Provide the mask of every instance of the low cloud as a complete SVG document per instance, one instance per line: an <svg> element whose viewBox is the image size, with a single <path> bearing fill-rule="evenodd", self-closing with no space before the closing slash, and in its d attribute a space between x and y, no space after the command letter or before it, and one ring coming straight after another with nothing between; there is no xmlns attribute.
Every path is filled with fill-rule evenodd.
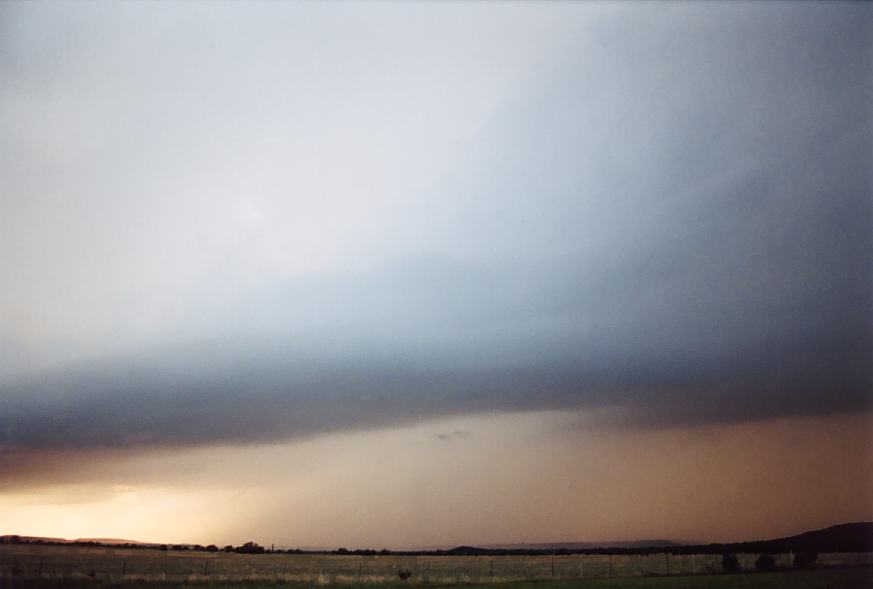
<svg viewBox="0 0 873 589"><path fill-rule="evenodd" d="M439 432L432 434L435 438L441 441L449 441L461 439L465 439L469 437L469 432L462 430L454 430L449 432Z"/></svg>

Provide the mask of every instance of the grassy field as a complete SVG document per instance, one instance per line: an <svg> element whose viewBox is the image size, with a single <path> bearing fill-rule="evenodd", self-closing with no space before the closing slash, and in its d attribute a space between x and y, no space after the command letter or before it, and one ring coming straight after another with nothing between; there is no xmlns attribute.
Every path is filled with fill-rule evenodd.
<svg viewBox="0 0 873 589"><path fill-rule="evenodd" d="M603 579L587 579L544 581L529 581L463 585L464 589L742 589L870 589L873 585L873 566L797 571L792 570L766 573L752 573L658 577L634 577ZM289 583L274 581L183 581L179 582L134 580L120 581L81 579L23 579L0 578L0 589L216 589L317 589L320 585L305 582ZM409 585L399 582L374 584L349 584L348 589L402 589ZM457 585L431 585L434 589L457 587Z"/></svg>
<svg viewBox="0 0 873 589"><path fill-rule="evenodd" d="M520 589L531 587L547 589L554 583L589 581L596 582L592 587L610 587L615 578L630 579L622 582L643 584L613 586L694 587L699 585L682 585L684 575L693 582L705 575L716 583L740 583L747 578L762 583L768 576L757 574L725 576L714 574L721 572L721 557L717 555L655 555L489 556L402 556L387 555L361 556L290 554L249 555L230 553L182 552L144 549L0 544L0 578L10 583L65 581L69 585L77 582L134 585L142 582L203 583L259 582L317 586L332 584L387 587L399 582L398 571L407 568L413 575L401 585L502 584ZM853 567L852 571L873 571L873 553L820 555L819 564L828 567L838 566ZM743 570L752 571L756 554L738 554ZM827 569L811 572L820 575L840 575L841 571ZM790 555L778 555L777 563L787 567L790 563ZM712 587L746 587L767 585L717 584ZM796 583L808 578L798 571L792 578ZM534 585L517 584L526 581L540 581Z"/></svg>

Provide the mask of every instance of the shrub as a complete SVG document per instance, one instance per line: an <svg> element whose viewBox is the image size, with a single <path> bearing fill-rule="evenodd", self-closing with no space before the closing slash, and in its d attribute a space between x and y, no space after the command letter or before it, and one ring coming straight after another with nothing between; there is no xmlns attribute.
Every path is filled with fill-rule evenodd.
<svg viewBox="0 0 873 589"><path fill-rule="evenodd" d="M755 564L756 568L760 571L769 571L775 569L775 561L774 557L769 554L763 553L756 558Z"/></svg>
<svg viewBox="0 0 873 589"><path fill-rule="evenodd" d="M405 568L400 568L398 571L398 575L400 579L404 581L410 578L412 574L412 570Z"/></svg>
<svg viewBox="0 0 873 589"><path fill-rule="evenodd" d="M812 568L817 560L818 556L817 552L799 552L794 555L793 562L793 566L796 568Z"/></svg>
<svg viewBox="0 0 873 589"><path fill-rule="evenodd" d="M740 571L741 567L738 559L736 555L731 553L727 553L722 555L722 568L727 572L732 573Z"/></svg>
<svg viewBox="0 0 873 589"><path fill-rule="evenodd" d="M265 548L252 541L250 541L235 549L237 553L252 554L261 554L265 552Z"/></svg>

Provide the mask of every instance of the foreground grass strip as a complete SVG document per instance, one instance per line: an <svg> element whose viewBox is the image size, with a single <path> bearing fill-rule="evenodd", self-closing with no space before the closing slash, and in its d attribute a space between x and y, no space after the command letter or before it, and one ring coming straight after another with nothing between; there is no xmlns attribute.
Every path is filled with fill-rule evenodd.
<svg viewBox="0 0 873 589"><path fill-rule="evenodd" d="M112 582L84 579L20 579L6 578L0 579L0 589L277 589L281 588L294 589L506 589L869 589L873 588L873 566L855 568L732 574L652 577L635 577L603 579L511 582L505 583L478 583L443 585L415 583L390 583L322 585L305 582L293 583L257 581L247 582L154 582L134 581Z"/></svg>

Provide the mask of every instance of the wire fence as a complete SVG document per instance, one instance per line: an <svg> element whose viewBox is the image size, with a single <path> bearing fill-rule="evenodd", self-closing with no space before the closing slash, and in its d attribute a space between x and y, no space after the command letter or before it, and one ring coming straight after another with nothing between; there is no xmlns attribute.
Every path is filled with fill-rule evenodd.
<svg viewBox="0 0 873 589"><path fill-rule="evenodd" d="M585 579L615 577L702 574L722 572L721 555L691 554L513 556L464 556L336 555L271 553L256 555L91 547L13 545L0 547L0 578L89 578L113 581L135 580L204 581L268 580L320 584L378 584L398 581L403 575L408 575L406 582L416 584L482 583L527 580L562 579ZM873 564L873 553L835 553L819 555L816 566L852 566ZM737 554L742 570L754 570L757 554ZM777 567L790 567L794 558L792 554L775 554Z"/></svg>

